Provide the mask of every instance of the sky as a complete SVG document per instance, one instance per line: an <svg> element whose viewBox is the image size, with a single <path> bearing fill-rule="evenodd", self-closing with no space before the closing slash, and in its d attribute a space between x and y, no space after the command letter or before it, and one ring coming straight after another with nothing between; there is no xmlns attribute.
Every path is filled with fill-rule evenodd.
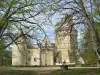
<svg viewBox="0 0 100 75"><path fill-rule="evenodd" d="M49 38L51 42L55 42L55 26L59 21L60 23L61 18L65 15L63 14L66 14L66 11L68 13L72 12L69 10L65 10L61 11L58 11L58 13L52 15L52 17L49 17L50 19L50 23L48 19L49 18L44 14L38 15L38 16L34 18L38 20L39 21L37 21L39 25L41 25L44 30L46 34ZM79 35L81 34L81 30L82 26L77 27L79 26L74 27L76 28L77 31L78 29L78 39L79 39L83 36ZM41 40L43 40L44 36L45 38L43 31L41 34L41 31L38 38ZM68 6L66 7L71 7L71 4L70 6L66 5ZM76 6L75 4L74 6ZM63 3L64 3L64 2L63 1ZM49 9L49 8L48 7L48 9ZM45 19L46 19L46 20L45 21Z"/></svg>
<svg viewBox="0 0 100 75"><path fill-rule="evenodd" d="M59 14L55 14L52 18L52 25L48 26L44 28L45 31L48 36L48 37L50 40L50 41L54 43L55 41L55 25L59 22L61 22L61 18L60 18ZM84 29L84 25L76 25L75 28L78 32L78 36L77 39L79 43L80 41L81 40L83 36L82 36ZM44 39L44 36L43 37Z"/></svg>
<svg viewBox="0 0 100 75"><path fill-rule="evenodd" d="M62 16L64 16L64 15L60 16L59 14L56 14L51 17L51 22L50 23L46 23L49 25L44 25L43 28L46 34L52 43L55 43L55 26L58 22L62 22L61 21ZM78 32L78 37L77 38L79 43L80 41L81 40L83 36L82 35L84 29L83 25L76 25L75 28ZM42 40L43 40L45 36L44 33L40 33L39 39Z"/></svg>
<svg viewBox="0 0 100 75"><path fill-rule="evenodd" d="M59 22L60 22L59 14L55 14L51 19L51 23L52 22L50 26L48 28L48 25L45 29L46 33L47 34L49 39L50 39L51 42L55 42L55 25Z"/></svg>

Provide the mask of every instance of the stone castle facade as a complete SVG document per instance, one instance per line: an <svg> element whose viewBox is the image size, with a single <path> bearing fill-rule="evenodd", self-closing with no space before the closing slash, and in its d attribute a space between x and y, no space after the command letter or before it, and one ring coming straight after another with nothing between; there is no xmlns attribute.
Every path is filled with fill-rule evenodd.
<svg viewBox="0 0 100 75"><path fill-rule="evenodd" d="M27 65L32 66L39 65L43 66L48 65L60 65L64 63L62 62L66 62L68 64L75 64L77 59L77 55L76 57L77 51L77 30L73 29L75 28L70 29L72 28L68 25L71 23L64 23L66 24L58 23L55 27L55 43L51 43L48 37L46 35L42 42L37 44L33 44L28 40L26 36L22 36L15 42L17 43L13 43L12 48L12 66L18 66ZM84 62L81 57L81 61L80 59L77 60L79 61L82 63L84 63Z"/></svg>

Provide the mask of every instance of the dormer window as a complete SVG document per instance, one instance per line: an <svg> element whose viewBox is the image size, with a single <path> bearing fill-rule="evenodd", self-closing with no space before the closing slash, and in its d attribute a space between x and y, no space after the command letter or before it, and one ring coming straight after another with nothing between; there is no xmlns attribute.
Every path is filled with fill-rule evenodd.
<svg viewBox="0 0 100 75"><path fill-rule="evenodd" d="M45 42L45 46L47 49L47 42Z"/></svg>

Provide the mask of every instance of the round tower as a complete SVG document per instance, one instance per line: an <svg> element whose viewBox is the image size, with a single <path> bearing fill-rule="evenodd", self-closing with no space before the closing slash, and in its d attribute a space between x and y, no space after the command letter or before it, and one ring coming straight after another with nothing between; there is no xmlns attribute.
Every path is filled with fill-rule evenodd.
<svg viewBox="0 0 100 75"><path fill-rule="evenodd" d="M19 33L18 31L17 38L19 34L20 37L12 44L12 66L21 66L26 64L26 39L24 35L22 32ZM21 36L20 35L21 35Z"/></svg>

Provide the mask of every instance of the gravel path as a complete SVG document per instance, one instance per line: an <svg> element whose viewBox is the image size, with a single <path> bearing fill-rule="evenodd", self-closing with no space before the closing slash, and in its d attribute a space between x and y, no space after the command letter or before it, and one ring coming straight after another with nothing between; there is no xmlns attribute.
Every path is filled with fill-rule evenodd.
<svg viewBox="0 0 100 75"><path fill-rule="evenodd" d="M40 71L36 71L37 75L51 75L51 72L53 71L49 70L42 70Z"/></svg>
<svg viewBox="0 0 100 75"><path fill-rule="evenodd" d="M51 75L51 73L52 71L62 69L59 67L0 67L0 70L27 70L34 71L38 74L36 75ZM99 68L100 70L100 67L70 67L67 69L80 69L83 68L81 69L85 68L83 69L95 68Z"/></svg>

